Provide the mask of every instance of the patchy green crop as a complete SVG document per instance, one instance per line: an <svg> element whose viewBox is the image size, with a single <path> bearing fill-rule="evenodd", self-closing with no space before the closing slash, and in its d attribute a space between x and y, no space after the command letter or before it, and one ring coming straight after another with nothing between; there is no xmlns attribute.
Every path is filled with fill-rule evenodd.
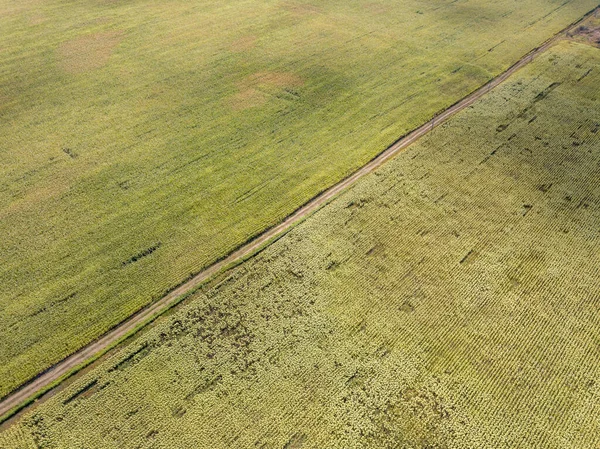
<svg viewBox="0 0 600 449"><path fill-rule="evenodd" d="M0 225L0 396L80 347L253 236L276 223L313 196L366 162L397 138L501 71L523 54L595 6L596 0L574 0L562 3L546 0L484 0L384 1L203 0L63 1L1 0L0 9Z"/></svg>
<svg viewBox="0 0 600 449"><path fill-rule="evenodd" d="M0 436L0 447L124 447L415 448L590 448L600 445L599 269L600 171L600 49L562 42L482 99L358 184L261 253L203 289L180 308L52 398L38 406Z"/></svg>

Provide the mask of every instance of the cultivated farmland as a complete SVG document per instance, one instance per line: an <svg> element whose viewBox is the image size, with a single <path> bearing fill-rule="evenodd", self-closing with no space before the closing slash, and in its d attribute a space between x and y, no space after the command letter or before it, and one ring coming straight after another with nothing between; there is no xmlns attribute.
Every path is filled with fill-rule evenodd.
<svg viewBox="0 0 600 449"><path fill-rule="evenodd" d="M0 328L0 396L88 342L251 237L282 219L297 207L374 156L402 134L454 102L596 5L596 0L553 1L549 0L312 1L271 0L199 1L72 1L0 0Z"/></svg>
<svg viewBox="0 0 600 449"><path fill-rule="evenodd" d="M437 129L249 261L200 290L187 303L37 408L0 436L0 447L114 447L415 448L592 448L600 445L600 252L600 186L600 49L564 41L446 124Z"/></svg>

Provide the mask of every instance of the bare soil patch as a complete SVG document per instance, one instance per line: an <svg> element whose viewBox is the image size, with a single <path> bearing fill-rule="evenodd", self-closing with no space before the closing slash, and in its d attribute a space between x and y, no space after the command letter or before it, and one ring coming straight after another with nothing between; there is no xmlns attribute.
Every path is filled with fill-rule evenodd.
<svg viewBox="0 0 600 449"><path fill-rule="evenodd" d="M82 36L64 43L60 47L58 51L61 67L68 73L77 74L100 68L106 65L112 53L117 45L122 41L124 34L120 31L110 31L108 32L98 33Z"/></svg>
<svg viewBox="0 0 600 449"><path fill-rule="evenodd" d="M600 48L600 10L596 10L596 12L580 24L572 29L567 33L567 37L575 41L585 43Z"/></svg>

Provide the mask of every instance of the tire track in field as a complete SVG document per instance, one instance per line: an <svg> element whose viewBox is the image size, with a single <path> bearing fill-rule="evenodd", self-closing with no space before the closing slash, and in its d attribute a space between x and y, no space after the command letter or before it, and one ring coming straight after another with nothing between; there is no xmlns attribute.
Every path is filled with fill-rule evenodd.
<svg viewBox="0 0 600 449"><path fill-rule="evenodd" d="M174 306L197 287L214 276L239 263L256 253L260 249L279 238L309 215L322 207L343 191L351 186L364 176L372 172L420 138L454 115L472 104L559 41L565 38L567 32L586 18L600 10L599 6L540 46L531 51L504 72L400 139L361 168L348 177L321 193L287 217L284 221L243 245L223 259L210 266L176 288L156 302L142 309L93 342L53 366L5 397L0 403L0 424L25 407L33 400L54 387L58 383L72 375L108 351L121 341L152 321L162 313Z"/></svg>

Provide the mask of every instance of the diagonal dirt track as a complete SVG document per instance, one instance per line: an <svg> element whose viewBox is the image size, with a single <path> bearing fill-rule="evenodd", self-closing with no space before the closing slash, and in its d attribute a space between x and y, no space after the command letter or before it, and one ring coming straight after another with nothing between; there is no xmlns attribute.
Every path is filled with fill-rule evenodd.
<svg viewBox="0 0 600 449"><path fill-rule="evenodd" d="M567 31L571 29L571 25L539 47L533 50L504 72L418 128L400 139L370 162L345 179L326 190L297 210L278 225L268 230L216 263L196 275L156 302L141 310L95 341L76 352L7 396L0 403L0 423L24 407L29 402L74 373L113 347L127 337L179 302L184 296L212 277L251 256L260 249L283 235L306 217L320 208L341 192L349 187L362 177L370 173L438 125L446 121L452 116L472 104L521 68L528 64L537 56L543 53L554 44L565 37ZM582 18L578 23L594 13L600 11L600 6Z"/></svg>

